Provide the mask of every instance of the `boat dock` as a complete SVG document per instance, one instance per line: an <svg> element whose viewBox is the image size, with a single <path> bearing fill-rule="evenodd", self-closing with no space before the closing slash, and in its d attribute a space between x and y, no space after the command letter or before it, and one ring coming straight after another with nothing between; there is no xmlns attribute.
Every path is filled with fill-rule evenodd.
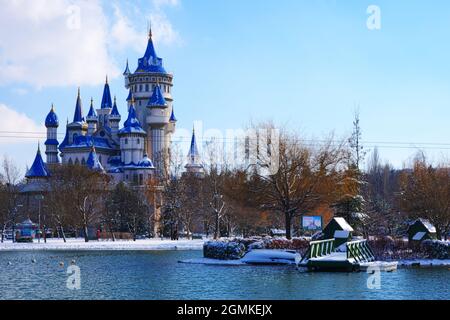
<svg viewBox="0 0 450 320"><path fill-rule="evenodd" d="M375 257L373 252L369 246L366 240L349 241L341 245L337 248L335 246L335 239L330 239L310 242L308 250L297 266L306 268L310 271L329 271L346 272L369 271L376 268L380 271L392 271L397 269L397 262L389 262L375 261Z"/></svg>

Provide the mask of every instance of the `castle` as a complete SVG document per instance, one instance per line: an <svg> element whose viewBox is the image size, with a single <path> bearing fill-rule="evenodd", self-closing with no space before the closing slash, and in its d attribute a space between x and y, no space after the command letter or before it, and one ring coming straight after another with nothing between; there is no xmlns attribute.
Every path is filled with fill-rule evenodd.
<svg viewBox="0 0 450 320"><path fill-rule="evenodd" d="M164 69L163 60L156 55L150 29L147 46L144 56L138 60L138 65L134 73L130 71L128 60L124 72L125 88L129 90L127 101L128 115L121 128L121 116L118 110L116 98L112 99L107 77L100 106L96 110L92 98L87 116L83 115L82 101L79 88L76 101L73 121L67 123L64 140L58 141L59 121L53 105L45 120L47 131L47 138L45 145L46 163L43 161L39 147L34 162L26 174L27 182L37 182L50 178L52 165L63 164L83 165L91 169L109 174L115 182L123 182L134 185L145 185L149 178L154 175L161 176L169 172L170 156L170 148L177 121L174 111L172 94L173 76ZM188 162L185 167L187 172L201 174L203 169L197 147L194 130L188 155Z"/></svg>

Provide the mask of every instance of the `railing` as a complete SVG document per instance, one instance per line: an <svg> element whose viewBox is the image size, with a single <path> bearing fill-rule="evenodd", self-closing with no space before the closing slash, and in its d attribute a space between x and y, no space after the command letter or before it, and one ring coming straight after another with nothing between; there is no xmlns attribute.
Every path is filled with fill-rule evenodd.
<svg viewBox="0 0 450 320"><path fill-rule="evenodd" d="M335 239L333 238L334 239L330 239L318 241L314 241L310 242L310 246L307 255L308 259L321 257L324 256L331 254L334 250L334 243Z"/></svg>
<svg viewBox="0 0 450 320"><path fill-rule="evenodd" d="M373 252L369 246L367 240L357 240L359 241L355 241L347 242L347 259L353 258L357 262L370 262L375 260L375 257Z"/></svg>

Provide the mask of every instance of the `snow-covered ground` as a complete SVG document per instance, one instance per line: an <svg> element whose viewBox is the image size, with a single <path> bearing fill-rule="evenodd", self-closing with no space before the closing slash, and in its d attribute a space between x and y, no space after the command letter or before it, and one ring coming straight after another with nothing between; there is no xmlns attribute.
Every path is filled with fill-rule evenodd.
<svg viewBox="0 0 450 320"><path fill-rule="evenodd" d="M200 239L194 240L180 240L176 241L156 239L148 239L133 241L118 240L114 241L90 241L86 243L83 238L78 238L74 239L67 239L66 243L61 239L48 239L46 244L42 239L39 244L36 239L33 243L13 243L9 241L0 244L0 251L15 251L38 250L66 250L68 251L75 250L129 250L201 250L205 241Z"/></svg>

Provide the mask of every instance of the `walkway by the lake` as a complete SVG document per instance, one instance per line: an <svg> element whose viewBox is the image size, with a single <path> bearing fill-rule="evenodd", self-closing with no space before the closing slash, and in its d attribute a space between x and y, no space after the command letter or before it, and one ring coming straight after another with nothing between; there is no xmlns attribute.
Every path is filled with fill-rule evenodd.
<svg viewBox="0 0 450 320"><path fill-rule="evenodd" d="M192 240L187 240L185 239L176 241L156 239L142 239L134 241L128 240L104 241L105 240L98 241L92 240L86 243L83 238L69 238L66 243L61 239L47 239L47 243L44 243L42 238L39 244L37 240L32 243L13 243L10 241L5 241L4 243L0 243L0 251L13 251L20 250L24 251L33 250L47 250L58 251L62 250L67 251L82 250L131 250L135 251L144 250L201 250L203 247L204 240L200 239Z"/></svg>

